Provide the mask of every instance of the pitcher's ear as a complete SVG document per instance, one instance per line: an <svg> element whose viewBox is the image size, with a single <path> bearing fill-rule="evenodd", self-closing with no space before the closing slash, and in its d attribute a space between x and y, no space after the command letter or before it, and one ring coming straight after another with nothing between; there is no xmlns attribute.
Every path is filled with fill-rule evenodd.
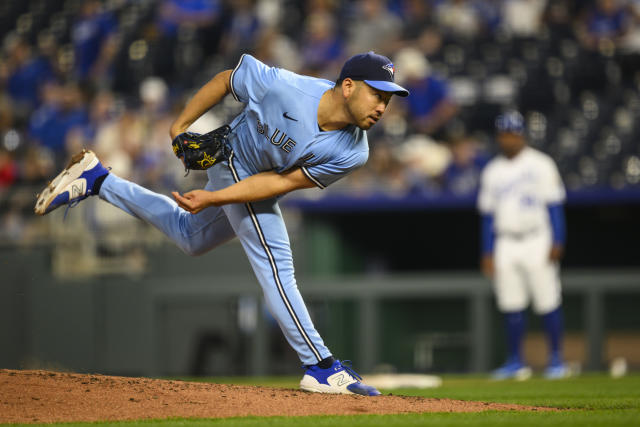
<svg viewBox="0 0 640 427"><path fill-rule="evenodd" d="M350 97L351 95L355 90L357 85L355 81L350 78L345 78L342 82L341 86L343 95L346 98Z"/></svg>

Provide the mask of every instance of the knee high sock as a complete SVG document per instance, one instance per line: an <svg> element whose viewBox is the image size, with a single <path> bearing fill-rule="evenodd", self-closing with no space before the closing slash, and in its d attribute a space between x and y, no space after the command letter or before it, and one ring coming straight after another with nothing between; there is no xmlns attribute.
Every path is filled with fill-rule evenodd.
<svg viewBox="0 0 640 427"><path fill-rule="evenodd" d="M562 363L562 346L563 324L563 317L561 307L558 308L544 315L543 316L544 327L548 338L550 350L550 364L557 364Z"/></svg>
<svg viewBox="0 0 640 427"><path fill-rule="evenodd" d="M518 312L511 312L505 313L505 319L507 338L508 362L511 363L522 363L521 350L522 342L526 326L526 311L520 311Z"/></svg>

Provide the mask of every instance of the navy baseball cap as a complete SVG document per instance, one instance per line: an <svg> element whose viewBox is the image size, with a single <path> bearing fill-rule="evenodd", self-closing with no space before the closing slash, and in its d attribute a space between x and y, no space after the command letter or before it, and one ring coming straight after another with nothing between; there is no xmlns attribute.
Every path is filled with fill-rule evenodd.
<svg viewBox="0 0 640 427"><path fill-rule="evenodd" d="M357 54L346 61L341 71L339 81L349 78L356 80L363 81L370 86L376 89L387 92L391 92L399 96L404 97L409 96L409 91L395 83L394 82L394 65L387 57L376 54L372 51L362 54Z"/></svg>
<svg viewBox="0 0 640 427"><path fill-rule="evenodd" d="M498 116L495 121L495 126L497 131L501 132L518 134L522 135L525 129L525 125L523 116L517 111L510 111L505 113Z"/></svg>

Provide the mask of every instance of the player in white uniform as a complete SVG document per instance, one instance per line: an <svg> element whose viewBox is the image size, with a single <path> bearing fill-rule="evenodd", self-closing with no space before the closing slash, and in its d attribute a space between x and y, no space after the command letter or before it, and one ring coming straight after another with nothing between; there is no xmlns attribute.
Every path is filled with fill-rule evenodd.
<svg viewBox="0 0 640 427"><path fill-rule="evenodd" d="M481 265L484 274L494 279L494 288L499 310L505 314L508 350L507 362L492 374L495 379L515 378L526 379L531 375L531 369L524 365L521 354L521 346L526 327L525 311L531 301L535 313L542 316L550 347L549 363L545 373L546 378L560 378L569 374L561 354L563 323L561 308L561 286L559 276L559 262L563 254L566 234L563 207L565 191L560 175L554 162L549 156L526 145L524 133L524 119L520 113L513 111L499 116L496 121L497 138L502 154L494 158L483 170L478 205L482 218L482 254Z"/></svg>

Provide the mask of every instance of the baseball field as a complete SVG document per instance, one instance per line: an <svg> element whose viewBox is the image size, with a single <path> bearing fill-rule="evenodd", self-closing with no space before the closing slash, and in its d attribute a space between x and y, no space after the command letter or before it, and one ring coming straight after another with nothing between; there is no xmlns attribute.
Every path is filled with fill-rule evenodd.
<svg viewBox="0 0 640 427"><path fill-rule="evenodd" d="M109 425L130 426L178 425L255 426L411 426L415 425L448 426L468 425L481 426L510 425L553 426L640 426L640 374L615 379L603 374L588 374L564 380L550 381L535 377L527 382L495 382L479 376L445 376L441 387L434 389L408 389L382 390L386 396L375 398L310 394L296 390L298 378L274 378L154 379L104 376L45 371L22 371L0 370L0 422L15 425L50 423L67 426Z"/></svg>

